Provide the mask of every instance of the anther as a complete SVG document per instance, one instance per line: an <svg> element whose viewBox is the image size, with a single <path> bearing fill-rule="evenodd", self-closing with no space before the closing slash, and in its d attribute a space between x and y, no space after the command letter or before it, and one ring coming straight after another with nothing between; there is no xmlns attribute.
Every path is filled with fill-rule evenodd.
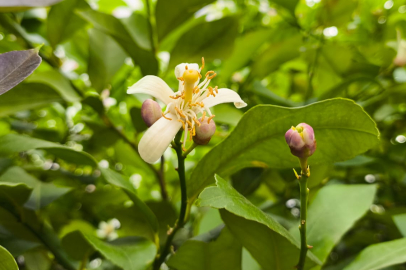
<svg viewBox="0 0 406 270"><path fill-rule="evenodd" d="M164 112L162 112L162 117L163 117L168 120L173 120L170 118L166 117Z"/></svg>
<svg viewBox="0 0 406 270"><path fill-rule="evenodd" d="M203 56L202 59L202 63L201 70L203 70L205 66L205 61Z"/></svg>
<svg viewBox="0 0 406 270"><path fill-rule="evenodd" d="M185 69L186 70L188 70L188 66L186 64Z"/></svg>
<svg viewBox="0 0 406 270"><path fill-rule="evenodd" d="M208 125L209 124L211 120L216 116L214 115L213 115L209 117L207 121Z"/></svg>
<svg viewBox="0 0 406 270"><path fill-rule="evenodd" d="M195 116L193 119L198 126L199 126L200 128L201 124L197 119Z"/></svg>
<svg viewBox="0 0 406 270"><path fill-rule="evenodd" d="M186 120L186 121L190 127L191 129L192 127L192 122L188 120Z"/></svg>
<svg viewBox="0 0 406 270"><path fill-rule="evenodd" d="M177 120L182 123L182 126L185 131L185 122L180 119Z"/></svg>
<svg viewBox="0 0 406 270"><path fill-rule="evenodd" d="M201 120L203 122L205 118L206 114L206 111L204 111L202 115Z"/></svg>

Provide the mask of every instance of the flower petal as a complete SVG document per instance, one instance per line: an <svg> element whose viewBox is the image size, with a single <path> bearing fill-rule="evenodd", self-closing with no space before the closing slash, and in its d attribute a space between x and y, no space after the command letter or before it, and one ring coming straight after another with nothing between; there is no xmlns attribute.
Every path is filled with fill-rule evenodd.
<svg viewBox="0 0 406 270"><path fill-rule="evenodd" d="M220 88L222 89L218 89L218 92L214 98L214 96L210 96L204 99L203 102L205 106L205 107L209 108L219 104L224 103L234 102L235 107L238 108L242 108L246 106L248 106L247 105L236 92L230 89L224 88Z"/></svg>
<svg viewBox="0 0 406 270"><path fill-rule="evenodd" d="M183 124L177 121L177 117L174 115L169 113L165 116L173 120L168 120L163 117L153 124L145 133L140 141L138 150L140 155L143 160L147 162L152 164L156 162L163 154Z"/></svg>
<svg viewBox="0 0 406 270"><path fill-rule="evenodd" d="M127 93L130 94L136 94L140 93L144 94L148 94L154 97L167 104L173 101L169 96L173 95L174 93L170 87L160 78L156 76L151 75L147 75L130 87L128 88Z"/></svg>

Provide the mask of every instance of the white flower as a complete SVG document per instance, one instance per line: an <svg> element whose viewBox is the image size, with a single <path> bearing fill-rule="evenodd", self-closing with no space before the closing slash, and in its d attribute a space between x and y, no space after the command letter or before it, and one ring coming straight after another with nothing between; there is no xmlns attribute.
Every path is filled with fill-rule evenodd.
<svg viewBox="0 0 406 270"><path fill-rule="evenodd" d="M213 71L208 71L205 75L205 79L199 83L202 76L200 73L204 66L204 60L200 70L198 64L190 64L182 63L175 67L175 75L179 82L179 87L178 92L174 93L170 87L159 77L149 75L144 77L128 89L127 94L148 94L162 101L166 106L166 110L162 114L163 116L157 121L146 131L139 144L139 152L141 157L148 163L155 163L162 155L178 132L182 127L185 131L183 140L184 148L189 132L190 140L195 134L195 126L201 124L198 120L198 115L202 115L202 120L207 119L208 123L215 116L211 113L210 108L216 105L223 103L233 102L237 108L241 108L247 105L235 91L226 88L210 87L209 83L217 74ZM208 118L205 118L207 113Z"/></svg>
<svg viewBox="0 0 406 270"><path fill-rule="evenodd" d="M120 226L121 225L119 221L116 219L112 219L107 222L102 221L99 225L99 228L96 233L99 238L106 239L110 241L115 239L119 236L118 235L116 231Z"/></svg>

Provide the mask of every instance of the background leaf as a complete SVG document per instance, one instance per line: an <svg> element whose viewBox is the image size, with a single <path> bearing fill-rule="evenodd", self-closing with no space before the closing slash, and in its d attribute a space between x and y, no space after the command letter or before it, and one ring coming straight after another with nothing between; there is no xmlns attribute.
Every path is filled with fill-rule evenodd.
<svg viewBox="0 0 406 270"><path fill-rule="evenodd" d="M343 236L354 224L358 220L368 211L373 202L377 187L374 185L330 185L323 188L317 192L308 209L307 228L307 241L309 245L314 246L311 250L313 254L317 256L322 262L326 261L328 256L333 248L340 240ZM301 238L296 225L290 230L297 240ZM335 206L332 212L330 208L331 204Z"/></svg>
<svg viewBox="0 0 406 270"><path fill-rule="evenodd" d="M67 161L75 164L95 166L97 164L93 157L88 154L84 152L74 150L68 147L55 143L37 139L21 135L13 134L10 134L0 137L0 153L4 155L9 154L16 153L33 149L44 149L58 157Z"/></svg>
<svg viewBox="0 0 406 270"><path fill-rule="evenodd" d="M238 27L238 22L235 17L227 17L219 20L197 25L181 36L172 51L169 66L170 68L175 66L180 63L189 62L195 63L201 61L201 57L205 57L205 60L210 61L216 59L225 59L231 53L237 33Z"/></svg>
<svg viewBox="0 0 406 270"><path fill-rule="evenodd" d="M11 1L5 0L0 0L0 12L14 12L23 10L28 8L39 7L43 7L53 5L63 0L15 0Z"/></svg>
<svg viewBox="0 0 406 270"><path fill-rule="evenodd" d="M172 1L158 0L156 6L156 15L155 13L157 28L157 34L160 41L174 29L180 25L188 19L197 11L204 6L214 2L214 0L176 0Z"/></svg>
<svg viewBox="0 0 406 270"><path fill-rule="evenodd" d="M256 207L234 189L223 179L216 175L216 187L208 187L199 195L198 206L208 206L219 209L225 209L220 212L226 225L234 235L252 255L264 269L291 269L295 264L299 257L299 244L288 231L270 216L266 214ZM308 252L307 269L317 263L319 263L318 259L310 252Z"/></svg>
<svg viewBox="0 0 406 270"><path fill-rule="evenodd" d="M344 270L375 270L384 268L390 266L406 262L406 238L405 238L372 245L363 250L355 259L354 261L344 268Z"/></svg>
<svg viewBox="0 0 406 270"><path fill-rule="evenodd" d="M154 258L156 254L156 247L152 242L141 239L131 238L133 239L119 239L114 243L107 243L91 235L85 235L85 237L93 247L101 253L108 259L116 265L124 269L144 270L148 269Z"/></svg>
<svg viewBox="0 0 406 270"><path fill-rule="evenodd" d="M223 229L218 238L214 241L207 243L202 241L192 240L186 241L173 257L172 255L167 263L169 267L179 270L186 270L190 269L203 270L209 269L214 270L241 270L241 258L242 248L240 243L234 239L233 235L226 229Z"/></svg>

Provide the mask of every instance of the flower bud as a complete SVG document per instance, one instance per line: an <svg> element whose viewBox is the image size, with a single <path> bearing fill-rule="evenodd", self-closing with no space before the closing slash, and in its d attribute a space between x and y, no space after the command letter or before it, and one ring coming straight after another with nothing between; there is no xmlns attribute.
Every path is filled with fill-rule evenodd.
<svg viewBox="0 0 406 270"><path fill-rule="evenodd" d="M393 61L394 65L401 67L405 66L406 64L406 40L402 39L402 34L400 30L397 30L397 46L398 44L397 50L397 54Z"/></svg>
<svg viewBox="0 0 406 270"><path fill-rule="evenodd" d="M286 141L290 147L291 153L299 158L305 158L309 157L313 154L316 149L317 144L315 138L313 128L309 125L305 123L301 123L298 125L290 129L285 133L285 137Z"/></svg>
<svg viewBox="0 0 406 270"><path fill-rule="evenodd" d="M202 121L202 117L198 119L201 124L200 126L196 126L196 133L193 137L194 142L199 145L204 145L208 144L211 138L214 134L216 130L216 126L214 120L210 119L208 124L207 120Z"/></svg>
<svg viewBox="0 0 406 270"><path fill-rule="evenodd" d="M157 102L151 99L146 99L142 105L141 110L141 115L145 123L148 127L152 126L156 121L162 117L162 112L161 108Z"/></svg>

